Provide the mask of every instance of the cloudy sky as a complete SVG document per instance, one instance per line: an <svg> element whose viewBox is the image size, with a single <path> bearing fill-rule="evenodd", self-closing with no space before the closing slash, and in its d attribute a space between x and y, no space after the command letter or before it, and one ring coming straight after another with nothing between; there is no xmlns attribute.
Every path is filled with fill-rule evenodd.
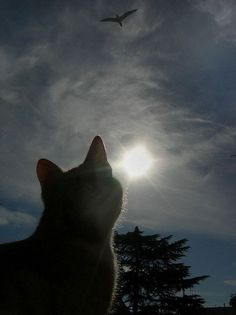
<svg viewBox="0 0 236 315"><path fill-rule="evenodd" d="M110 161L128 193L128 202L119 224L121 232L137 225L148 233L173 234L176 238L187 237L191 248L185 261L192 266L193 275L208 274L212 276L196 289L195 293L201 294L210 306L228 304L230 294L236 291L236 193L236 159L229 158L231 154L236 154L236 112L235 108L236 92L236 1L204 0L195 1L159 0L142 0L35 1L0 1L0 187L0 242L10 241L23 238L34 230L43 208L40 198L40 188L35 175L35 166L39 158L45 157L68 169L81 163L94 136L99 133L105 141ZM125 151L139 143L144 143L155 159L155 164L147 177L128 183L121 171L115 167ZM122 28L117 24L98 22L102 18L138 8L137 12L125 20Z"/></svg>

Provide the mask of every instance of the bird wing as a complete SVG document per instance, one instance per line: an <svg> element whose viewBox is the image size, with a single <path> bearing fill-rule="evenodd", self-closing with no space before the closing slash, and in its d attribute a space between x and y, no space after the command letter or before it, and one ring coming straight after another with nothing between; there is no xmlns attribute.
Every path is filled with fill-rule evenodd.
<svg viewBox="0 0 236 315"><path fill-rule="evenodd" d="M105 18L99 21L103 22L117 22L117 18Z"/></svg>
<svg viewBox="0 0 236 315"><path fill-rule="evenodd" d="M120 16L120 21L121 21L131 14L137 11L139 9L133 9L135 10L128 11L124 13L124 14Z"/></svg>

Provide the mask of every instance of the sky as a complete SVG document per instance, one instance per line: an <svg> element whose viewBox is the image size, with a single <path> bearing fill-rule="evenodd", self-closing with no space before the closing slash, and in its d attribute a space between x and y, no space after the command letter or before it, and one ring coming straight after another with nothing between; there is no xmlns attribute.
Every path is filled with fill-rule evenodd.
<svg viewBox="0 0 236 315"><path fill-rule="evenodd" d="M236 292L236 193L236 159L229 158L231 154L236 154L236 88L236 2L232 0L181 0L126 0L24 1L1 1L0 8L0 243L23 239L34 231L43 209L35 169L38 158L48 158L66 170L81 163L94 136L101 135L105 142L109 159L115 175L123 182L127 202L117 227L121 231L131 230L137 225L146 233L170 234L177 238L188 238L191 249L185 259L191 267L192 276L210 275L209 279L194 289L195 293L203 295L208 306L228 305L230 294ZM123 173L116 166L124 152L137 144L144 144L156 161L147 176L128 182ZM119 14L132 9L139 10L126 19L122 28L118 24L99 22L102 18Z"/></svg>

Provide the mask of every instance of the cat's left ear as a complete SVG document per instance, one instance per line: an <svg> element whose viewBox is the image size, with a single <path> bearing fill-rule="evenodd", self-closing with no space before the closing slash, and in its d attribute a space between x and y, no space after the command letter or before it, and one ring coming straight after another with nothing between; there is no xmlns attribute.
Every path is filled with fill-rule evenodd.
<svg viewBox="0 0 236 315"><path fill-rule="evenodd" d="M107 158L106 150L102 139L100 136L96 136L93 140L88 152L88 153L84 162L91 162L96 165L97 163L98 165L101 164L108 163Z"/></svg>
<svg viewBox="0 0 236 315"><path fill-rule="evenodd" d="M42 187L49 178L57 176L63 173L63 172L57 165L50 161L46 159L40 159L37 164L36 173L37 171L37 176Z"/></svg>

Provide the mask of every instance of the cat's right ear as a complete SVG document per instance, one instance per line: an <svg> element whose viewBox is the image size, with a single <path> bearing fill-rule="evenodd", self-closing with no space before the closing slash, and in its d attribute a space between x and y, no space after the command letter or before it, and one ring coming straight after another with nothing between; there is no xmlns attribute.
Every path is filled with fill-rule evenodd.
<svg viewBox="0 0 236 315"><path fill-rule="evenodd" d="M38 179L42 187L48 179L52 177L57 176L63 173L63 172L57 165L50 161L46 159L40 159L37 164L37 166L36 170Z"/></svg>

